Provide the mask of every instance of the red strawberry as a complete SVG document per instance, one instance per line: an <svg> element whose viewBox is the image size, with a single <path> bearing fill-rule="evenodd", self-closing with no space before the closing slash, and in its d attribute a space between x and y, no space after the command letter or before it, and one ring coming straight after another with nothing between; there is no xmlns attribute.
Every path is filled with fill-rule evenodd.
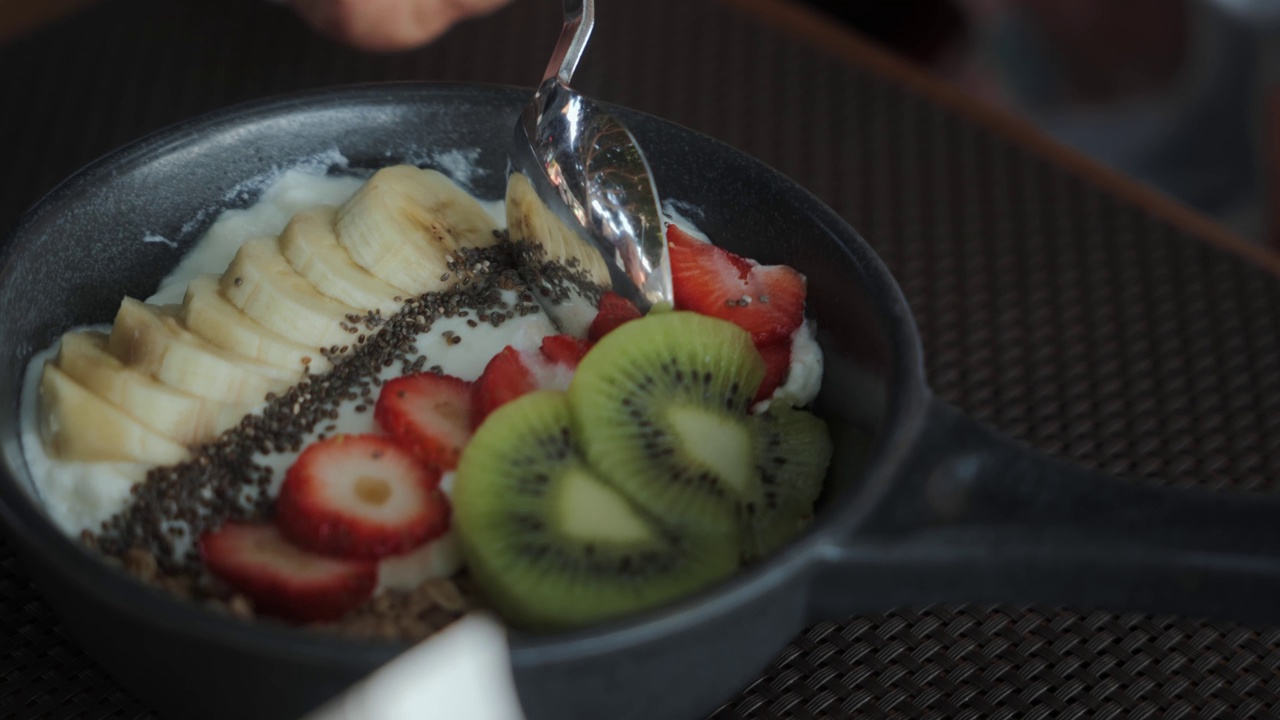
<svg viewBox="0 0 1280 720"><path fill-rule="evenodd" d="M372 562L334 559L311 554L289 543L273 525L228 523L216 530L204 533L198 541L201 557L210 572L253 600L256 612L302 622L334 621L364 603L371 596L377 581L377 566Z"/></svg>
<svg viewBox="0 0 1280 720"><path fill-rule="evenodd" d="M543 338L540 352L522 352L509 345L490 360L480 378L473 385L472 426L477 428L494 409L529 392L540 389L566 390L578 364L593 344L570 335L556 335Z"/></svg>
<svg viewBox="0 0 1280 720"><path fill-rule="evenodd" d="M542 353L549 362L562 364L574 369L590 349L593 343L571 335L562 334L544 337L540 348Z"/></svg>
<svg viewBox="0 0 1280 720"><path fill-rule="evenodd" d="M765 362L766 371L753 402L757 402L769 398L778 387L785 382L789 371L791 356L791 345L789 341L767 345L758 349Z"/></svg>
<svg viewBox="0 0 1280 720"><path fill-rule="evenodd" d="M525 362L523 355L512 346L507 346L490 360L481 376L473 384L473 402L472 427L478 427L487 415L499 406L539 387L532 371Z"/></svg>
<svg viewBox="0 0 1280 720"><path fill-rule="evenodd" d="M404 553L446 532L449 524L448 500L438 488L439 474L387 437L374 435L340 435L307 447L288 470L276 502L276 519L283 535L306 550L331 556L355 559L374 559Z"/></svg>
<svg viewBox="0 0 1280 720"><path fill-rule="evenodd" d="M420 373L400 377L387 382L383 387L377 401L374 414L379 426L426 464L444 471L455 468L462 449L471 436L472 384L453 376Z"/></svg>
<svg viewBox="0 0 1280 720"><path fill-rule="evenodd" d="M641 317L639 310L627 299L610 291L603 294L599 302L598 313L589 328L588 337L593 342L597 341L606 334L625 322Z"/></svg>
<svg viewBox="0 0 1280 720"><path fill-rule="evenodd" d="M710 243L695 238L674 224L668 224L666 234L669 245L692 250L705 250L710 247L716 247ZM753 261L726 251L722 251L726 258L738 272L740 278L745 278L752 268L758 264Z"/></svg>
<svg viewBox="0 0 1280 720"><path fill-rule="evenodd" d="M673 225L669 225L668 237L676 307L731 321L750 332L755 343L761 347L786 340L803 321L806 289L805 277L788 266L763 266L710 244L692 239Z"/></svg>

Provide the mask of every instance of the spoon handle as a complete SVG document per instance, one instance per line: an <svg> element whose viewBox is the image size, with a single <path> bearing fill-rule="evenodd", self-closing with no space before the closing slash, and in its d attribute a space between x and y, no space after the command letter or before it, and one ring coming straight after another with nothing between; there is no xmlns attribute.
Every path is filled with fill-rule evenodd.
<svg viewBox="0 0 1280 720"><path fill-rule="evenodd" d="M594 14L595 0L563 0L564 10L564 23L562 31L543 78L544 82L554 77L563 85L568 85L583 53L594 27Z"/></svg>

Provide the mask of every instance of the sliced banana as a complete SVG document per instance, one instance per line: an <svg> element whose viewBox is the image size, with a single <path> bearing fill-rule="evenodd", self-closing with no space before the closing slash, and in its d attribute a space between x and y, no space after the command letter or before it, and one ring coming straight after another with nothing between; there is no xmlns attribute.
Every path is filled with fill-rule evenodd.
<svg viewBox="0 0 1280 720"><path fill-rule="evenodd" d="M236 354L278 367L313 374L324 374L332 368L332 363L316 349L291 340L269 329L247 316L221 294L218 276L202 275L190 281L179 316L180 320L189 331L215 346Z"/></svg>
<svg viewBox="0 0 1280 720"><path fill-rule="evenodd" d="M183 445L189 445L211 438L234 424L257 407L249 405L226 405L179 391L125 365L107 350L108 335L97 332L72 332L62 336L56 364L70 379L119 408L139 423L161 435Z"/></svg>
<svg viewBox="0 0 1280 720"><path fill-rule="evenodd" d="M279 238L281 252L292 267L322 294L363 311L378 309L385 316L390 316L399 310L407 293L377 278L355 262L345 248L339 244L334 229L337 209L329 206L321 206L298 213L294 216Z"/></svg>
<svg viewBox="0 0 1280 720"><path fill-rule="evenodd" d="M587 279L597 285L609 287L612 282L603 256L552 213L537 195L530 182L523 174L515 173L509 178L506 199L506 211L509 235L512 242L527 241L541 245L546 252L545 261L568 265L575 265L585 271Z"/></svg>
<svg viewBox="0 0 1280 720"><path fill-rule="evenodd" d="M147 428L121 409L76 382L51 363L46 363L41 381L39 394L40 412L40 433L45 446L52 456L65 460L138 462L162 465L180 462L188 457L188 449Z"/></svg>
<svg viewBox="0 0 1280 720"><path fill-rule="evenodd" d="M299 377L297 373L243 358L211 345L183 328L174 316L177 310L175 306L160 308L126 297L117 314L108 342L108 350L127 365L152 376L160 382L190 394L234 405L261 403L268 392L277 392L291 385Z"/></svg>
<svg viewBox="0 0 1280 720"><path fill-rule="evenodd" d="M498 227L482 206L469 194L440 172L402 165L379 170L338 212L335 227L339 241L361 267L402 291L415 295L447 289L457 282L457 276L448 270L448 257L463 247L486 247L496 243Z"/></svg>
<svg viewBox="0 0 1280 720"><path fill-rule="evenodd" d="M347 315L362 315L363 311L323 295L292 268L282 254L276 238L260 238L244 243L221 278L220 285L224 296L247 315L264 326L296 342L315 348L350 345L356 338L342 326L349 323Z"/></svg>
<svg viewBox="0 0 1280 720"><path fill-rule="evenodd" d="M567 233L567 228L552 228L547 225L551 215L532 187L531 183L525 175L516 173L509 176L505 203L505 207L509 238L513 242L525 241L541 245L546 254L543 260L560 259L566 251L563 238Z"/></svg>

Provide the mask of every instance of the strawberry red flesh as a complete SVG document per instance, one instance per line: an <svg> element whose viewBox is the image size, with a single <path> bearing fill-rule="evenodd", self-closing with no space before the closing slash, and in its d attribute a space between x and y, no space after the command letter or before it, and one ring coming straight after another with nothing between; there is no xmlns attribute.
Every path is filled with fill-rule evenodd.
<svg viewBox="0 0 1280 720"><path fill-rule="evenodd" d="M406 552L446 532L449 526L449 501L439 489L439 472L423 463L389 437L370 435L342 435L313 444L304 450L289 469L276 502L276 521L285 537L306 550L333 557L372 560Z"/></svg>
<svg viewBox="0 0 1280 720"><path fill-rule="evenodd" d="M805 277L788 266L763 266L711 244L696 241L673 225L668 225L668 236L675 302L677 307L733 322L749 332L758 347L785 341L803 322L806 288Z"/></svg>
<svg viewBox="0 0 1280 720"><path fill-rule="evenodd" d="M478 427L489 413L503 404L539 387L536 377L520 352L511 346L507 346L490 360L480 378L473 385L473 408L472 421L473 427Z"/></svg>
<svg viewBox="0 0 1280 720"><path fill-rule="evenodd" d="M603 294L599 302L598 313L588 329L588 338L593 342L597 341L609 332L624 323L642 316L638 309L627 299L609 290Z"/></svg>
<svg viewBox="0 0 1280 720"><path fill-rule="evenodd" d="M753 402L759 402L770 397L778 387L784 383L789 372L791 357L791 342L787 341L763 346L758 349L765 362L765 374Z"/></svg>
<svg viewBox="0 0 1280 720"><path fill-rule="evenodd" d="M472 397L472 427L477 428L492 411L504 404L534 390L566 390L578 364L594 343L569 335L555 335L543 338L539 351L521 351L510 345L492 358L481 375L474 383Z"/></svg>
<svg viewBox="0 0 1280 720"><path fill-rule="evenodd" d="M220 528L202 535L199 542L200 553L207 569L214 575L253 600L255 612L300 622L316 622L336 620L371 598L377 579L376 563L334 559L309 553L288 542L274 525L227 523Z"/></svg>
<svg viewBox="0 0 1280 720"><path fill-rule="evenodd" d="M455 468L462 449L471 436L472 384L456 377L431 373L419 373L396 378L384 384L375 407L375 418L380 427L426 464L444 472Z"/></svg>
<svg viewBox="0 0 1280 720"><path fill-rule="evenodd" d="M562 364L574 370L590 349L593 343L571 335L562 334L544 337L540 348L542 353L549 362Z"/></svg>
<svg viewBox="0 0 1280 720"><path fill-rule="evenodd" d="M668 224L666 233L669 246L675 246L686 250L705 251L715 246L705 241L697 239L674 224ZM723 250L721 250L724 259L731 264L740 279L745 279L752 268L759 265L753 261Z"/></svg>

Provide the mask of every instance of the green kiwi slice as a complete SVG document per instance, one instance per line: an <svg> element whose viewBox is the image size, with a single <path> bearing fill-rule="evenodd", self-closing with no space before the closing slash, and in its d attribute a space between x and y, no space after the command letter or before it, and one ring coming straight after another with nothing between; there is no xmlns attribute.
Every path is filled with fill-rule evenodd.
<svg viewBox="0 0 1280 720"><path fill-rule="evenodd" d="M757 511L747 518L742 531L743 559L749 561L760 559L774 552L796 535L811 518L814 504L822 489L825 476L832 454L832 442L825 422L806 411L775 403L764 412L751 418L757 446L755 460L763 490L763 501Z"/></svg>
<svg viewBox="0 0 1280 720"><path fill-rule="evenodd" d="M655 516L664 518L687 530L736 537L741 517L751 513L763 499L754 460L753 435L746 411L764 375L764 365L747 332L732 323L690 312L658 312L622 325L601 339L581 362L567 391L587 459L604 473L622 493Z"/></svg>
<svg viewBox="0 0 1280 720"><path fill-rule="evenodd" d="M585 461L573 426L570 405L563 393L539 390L505 404L489 416L463 450L452 495L455 525L472 573L492 603L508 622L534 629L550 629L584 625L661 604L697 590L737 570L739 559L737 545L684 535L633 505Z"/></svg>

